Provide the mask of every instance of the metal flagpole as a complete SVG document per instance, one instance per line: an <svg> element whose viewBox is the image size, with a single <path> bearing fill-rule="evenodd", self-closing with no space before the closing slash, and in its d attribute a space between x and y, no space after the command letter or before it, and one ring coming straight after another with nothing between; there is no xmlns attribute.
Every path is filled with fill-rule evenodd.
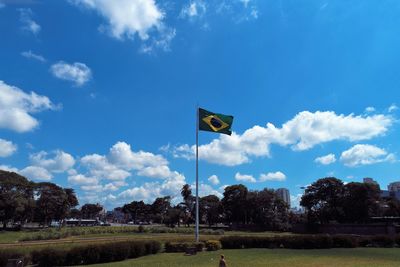
<svg viewBox="0 0 400 267"><path fill-rule="evenodd" d="M196 110L196 217L195 236L196 242L199 242L199 205L198 186L198 142L199 122L199 108L197 105Z"/></svg>

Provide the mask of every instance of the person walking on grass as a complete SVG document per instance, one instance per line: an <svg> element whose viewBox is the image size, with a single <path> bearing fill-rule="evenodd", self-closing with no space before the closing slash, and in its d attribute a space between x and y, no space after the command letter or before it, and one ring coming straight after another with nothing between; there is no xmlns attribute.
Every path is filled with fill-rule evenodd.
<svg viewBox="0 0 400 267"><path fill-rule="evenodd" d="M225 260L225 256L223 255L222 254L219 262L219 267L227 267L227 264Z"/></svg>

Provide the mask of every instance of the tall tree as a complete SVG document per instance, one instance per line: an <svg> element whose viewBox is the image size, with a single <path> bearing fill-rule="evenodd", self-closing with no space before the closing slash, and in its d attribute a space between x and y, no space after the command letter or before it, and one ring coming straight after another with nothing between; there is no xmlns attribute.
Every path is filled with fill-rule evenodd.
<svg viewBox="0 0 400 267"><path fill-rule="evenodd" d="M352 223L358 223L367 222L370 217L378 215L379 209L380 191L378 186L373 184L352 182L344 185L343 204L343 208L345 215L344 221Z"/></svg>
<svg viewBox="0 0 400 267"><path fill-rule="evenodd" d="M104 209L103 208L100 204L97 203L97 204L86 203L88 204L84 204L81 208L81 215L83 219L95 219L99 217L100 216L100 212Z"/></svg>
<svg viewBox="0 0 400 267"><path fill-rule="evenodd" d="M306 208L309 222L327 223L334 220L339 221L343 218L344 214L343 208L343 204L344 186L342 181L336 178L332 177L327 178L319 179L311 185L307 187L303 196L300 203L302 206Z"/></svg>
<svg viewBox="0 0 400 267"><path fill-rule="evenodd" d="M24 177L13 172L9 172L0 170L0 219L3 223L3 228L5 229L8 222L13 221L23 221L31 217L33 208L35 203L34 202L33 191L34 183L30 182Z"/></svg>
<svg viewBox="0 0 400 267"><path fill-rule="evenodd" d="M130 214L134 222L135 223L139 223L138 222L143 220L145 221L149 221L149 219L151 211L151 205L146 204L142 201L132 201L131 203L127 204L126 204L122 207L123 212Z"/></svg>
<svg viewBox="0 0 400 267"><path fill-rule="evenodd" d="M222 205L219 198L217 196L213 195L209 195L201 198L199 203L200 209L200 218L204 218L206 223L208 223L210 227L214 224L218 223L220 220L220 215L222 212Z"/></svg>
<svg viewBox="0 0 400 267"><path fill-rule="evenodd" d="M52 221L50 220L60 220L64 218L68 213L71 207L76 202L69 203L69 198L73 199L72 195L73 191L69 191L70 196L67 195L66 191L62 188L52 183L44 182L36 184L35 190L36 198L36 213L37 219L42 222L46 225Z"/></svg>
<svg viewBox="0 0 400 267"><path fill-rule="evenodd" d="M152 205L151 206L151 211L156 221L162 224L164 223L165 218L168 211L171 207L171 197L169 196L165 196L167 197L162 197L156 198Z"/></svg>
<svg viewBox="0 0 400 267"><path fill-rule="evenodd" d="M222 200L223 209L228 223L247 223L247 217L246 202L248 191L247 187L241 184L237 185L232 185L226 187L223 194L224 196Z"/></svg>

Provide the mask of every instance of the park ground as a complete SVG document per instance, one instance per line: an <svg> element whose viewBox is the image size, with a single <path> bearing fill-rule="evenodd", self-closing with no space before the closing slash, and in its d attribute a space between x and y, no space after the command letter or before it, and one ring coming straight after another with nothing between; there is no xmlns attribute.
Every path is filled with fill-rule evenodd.
<svg viewBox="0 0 400 267"><path fill-rule="evenodd" d="M353 249L296 250L280 249L253 249L221 250L213 252L207 252L205 251L193 256L184 256L183 253L160 253L155 255L147 256L125 261L94 265L90 266L99 266L122 267L126 266L147 267L173 267L177 266L188 267L209 267L218 266L218 261L221 254L225 254L229 267L266 267L271 266L278 267L282 266L299 267L371 267L389 267L400 266L400 248L355 248ZM54 240L39 240L24 242L19 240L23 237L37 234L34 232L0 232L0 249L10 249L25 252L49 247L53 248L66 249L77 246L93 243L104 243L122 240L156 240L161 242L172 241L193 241L193 234L177 233L103 233L87 234ZM289 233L281 233L265 232L259 233L237 232L231 232L227 231L222 235L202 235L201 240L218 240L221 236L238 235L249 235L266 236L291 234ZM96 228L86 228L92 232ZM85 232L85 227L80 230Z"/></svg>
<svg viewBox="0 0 400 267"><path fill-rule="evenodd" d="M212 252L202 252L192 256L184 256L183 253L163 253L120 262L94 265L89 265L92 267L126 267L130 266L143 267L217 267L220 254L224 254L226 258L229 267L288 267L286 266L295 267L396 267L400 266L400 248L356 248L354 249L336 249L314 250L298 250L276 249L252 249L230 250L223 250Z"/></svg>

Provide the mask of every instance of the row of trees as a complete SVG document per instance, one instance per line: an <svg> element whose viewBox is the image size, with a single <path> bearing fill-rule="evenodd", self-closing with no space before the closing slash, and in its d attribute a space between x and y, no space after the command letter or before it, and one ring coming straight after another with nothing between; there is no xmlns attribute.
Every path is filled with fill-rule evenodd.
<svg viewBox="0 0 400 267"><path fill-rule="evenodd" d="M68 216L71 209L79 204L77 198L73 189L67 188L62 188L52 183L44 182L40 183L36 183L29 181L24 177L15 173L0 170L0 220L3 224L3 228L6 228L9 222L18 222L34 221L39 222L45 225L49 223L54 219L61 220Z"/></svg>
<svg viewBox="0 0 400 267"><path fill-rule="evenodd" d="M400 216L400 202L394 197L381 197L381 190L377 184L352 182L345 184L339 179L333 177L329 177L318 180L311 185L307 187L300 203L306 210L307 218L308 222L313 223L328 223L333 221L341 223L364 223L369 221L371 217L393 216L395 217Z"/></svg>
<svg viewBox="0 0 400 267"><path fill-rule="evenodd" d="M287 229L289 217L288 205L276 195L275 191L270 189L256 190L249 191L244 185L240 184L226 187L222 199L214 195L208 195L199 199L199 218L201 223L211 225L218 223L222 223L240 225L256 225L268 229ZM171 199L169 196L157 198L152 204L147 204L142 201L134 201L121 207L123 212L131 215L134 222L153 221L153 222L162 223L172 226L182 224L189 225L194 222L195 216L195 198L190 187L187 183L181 190L182 202L174 206L171 203Z"/></svg>

